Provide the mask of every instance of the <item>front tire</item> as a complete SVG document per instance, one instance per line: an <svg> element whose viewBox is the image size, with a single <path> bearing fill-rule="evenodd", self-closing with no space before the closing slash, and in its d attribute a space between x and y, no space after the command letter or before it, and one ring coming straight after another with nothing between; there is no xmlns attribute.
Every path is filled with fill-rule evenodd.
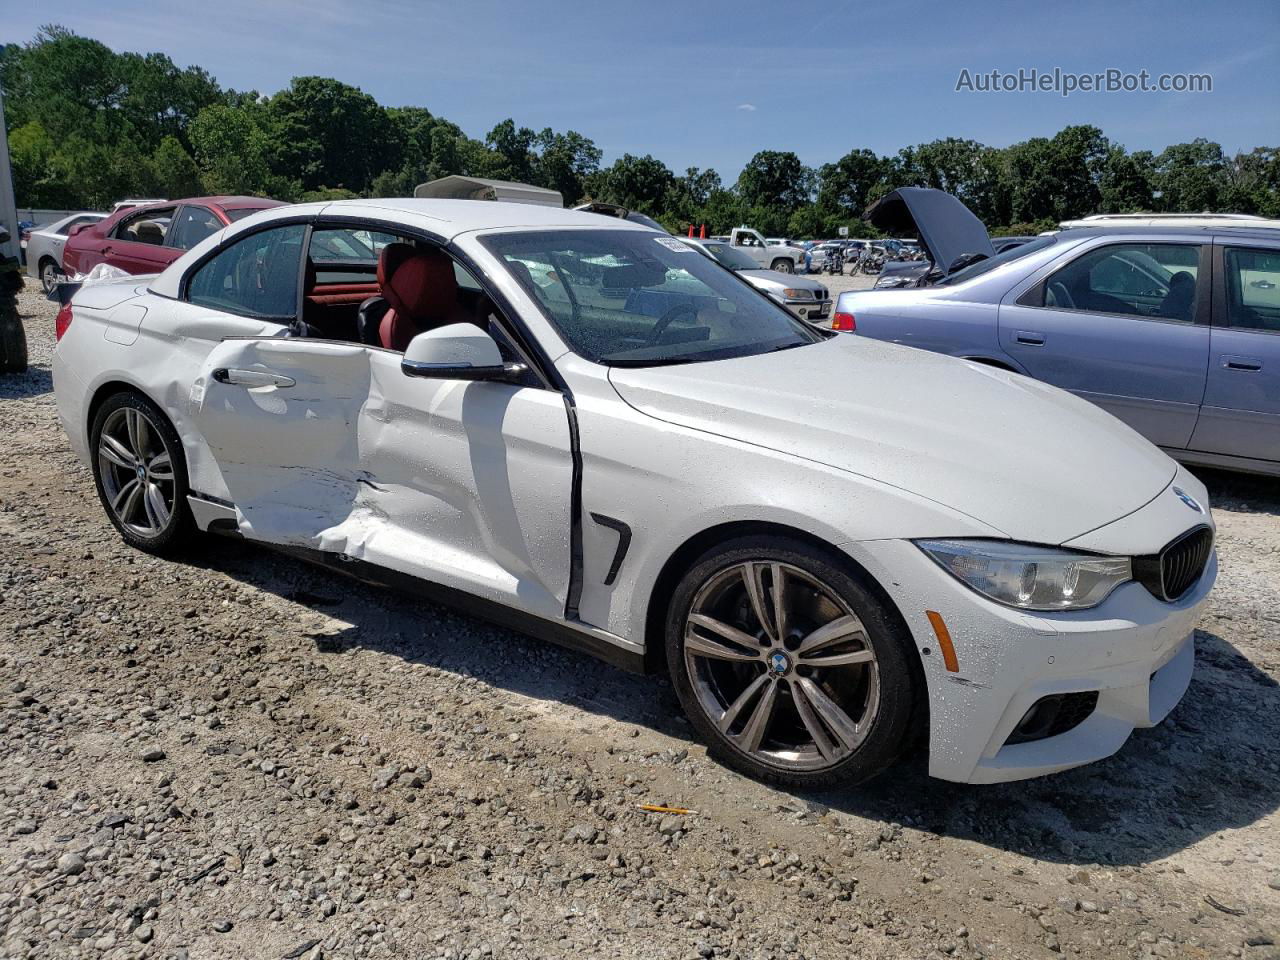
<svg viewBox="0 0 1280 960"><path fill-rule="evenodd" d="M910 637L856 573L834 555L799 541L773 536L756 536L732 540L705 553L685 575L673 594L666 625L666 651L673 684L684 710L713 755L744 774L792 788L831 788L864 782L890 765L911 741L914 711L919 693L910 658L916 655Z"/></svg>
<svg viewBox="0 0 1280 960"><path fill-rule="evenodd" d="M188 478L181 442L169 420L150 400L135 392L122 392L109 397L97 411L90 432L92 467L98 495L109 518L127 544L144 551L159 554L172 553L193 535L194 525L187 500Z"/></svg>
<svg viewBox="0 0 1280 960"><path fill-rule="evenodd" d="M773 261L771 267L774 271L789 274L794 273L794 264L790 259L782 258L778 258Z"/></svg>

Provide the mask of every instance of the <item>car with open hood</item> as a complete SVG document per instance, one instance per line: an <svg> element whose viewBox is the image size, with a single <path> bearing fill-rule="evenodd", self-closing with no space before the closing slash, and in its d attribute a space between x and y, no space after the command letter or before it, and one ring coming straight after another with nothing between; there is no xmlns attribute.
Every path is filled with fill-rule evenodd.
<svg viewBox="0 0 1280 960"><path fill-rule="evenodd" d="M832 324L856 334L962 357L1043 380L1096 403L1178 459L1188 463L1280 475L1280 231L1264 224L1212 224L1153 226L1108 222L1046 234L963 268L927 286L901 290L850 292L839 297Z"/></svg>
<svg viewBox="0 0 1280 960"><path fill-rule="evenodd" d="M934 188L904 187L892 191L868 206L863 215L864 219L878 228L892 234L915 234L919 236L919 248L926 254L923 260L887 260L877 279L875 289L898 289L935 283L970 264L993 255L995 250L984 224L954 195Z"/></svg>
<svg viewBox="0 0 1280 960"><path fill-rule="evenodd" d="M1151 444L1094 405L1026 377L927 352L817 330L681 239L620 219L523 203L375 198L266 209L208 237L155 277L85 283L57 315L53 375L58 412L74 450L88 467L106 516L129 545L161 554L200 534L222 534L303 556L369 583L396 584L632 669L666 672L686 715L714 754L743 772L793 787L827 787L867 779L924 736L935 777L985 783L1049 773L1112 755L1137 728L1158 724L1186 691L1195 661L1193 631L1217 572L1205 487Z"/></svg>

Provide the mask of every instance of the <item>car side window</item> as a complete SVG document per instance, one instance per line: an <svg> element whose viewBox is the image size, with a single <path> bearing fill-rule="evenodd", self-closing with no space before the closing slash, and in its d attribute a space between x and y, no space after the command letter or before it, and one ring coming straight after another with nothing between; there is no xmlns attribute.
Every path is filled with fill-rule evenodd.
<svg viewBox="0 0 1280 960"><path fill-rule="evenodd" d="M172 223L174 208L151 208L124 219L117 225L112 235L115 239L158 246L163 244Z"/></svg>
<svg viewBox="0 0 1280 960"><path fill-rule="evenodd" d="M200 206L187 205L182 207L176 220L169 232L169 245L184 250L190 249L222 228L223 224L213 212L207 208Z"/></svg>
<svg viewBox="0 0 1280 960"><path fill-rule="evenodd" d="M1084 254L1049 276L1045 282L1043 307L1132 316L1141 319L1155 319L1188 323L1194 323L1200 246L1193 244L1156 243L1121 243L1106 245Z"/></svg>
<svg viewBox="0 0 1280 960"><path fill-rule="evenodd" d="M263 230L235 239L198 267L189 280L186 299L195 304L232 313L287 323L296 317L302 252L306 229L305 224L291 224Z"/></svg>
<svg viewBox="0 0 1280 960"><path fill-rule="evenodd" d="M1225 253L1226 323L1233 328L1274 332L1280 332L1280 250L1270 249L1226 248Z"/></svg>
<svg viewBox="0 0 1280 960"><path fill-rule="evenodd" d="M95 222L96 218L90 217L76 217L57 230L58 235L69 235L73 229L83 224Z"/></svg>

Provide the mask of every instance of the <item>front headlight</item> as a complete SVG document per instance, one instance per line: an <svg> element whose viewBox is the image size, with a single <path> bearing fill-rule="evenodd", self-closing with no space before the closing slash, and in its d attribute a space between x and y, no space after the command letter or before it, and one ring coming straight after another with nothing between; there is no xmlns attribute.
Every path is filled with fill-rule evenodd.
<svg viewBox="0 0 1280 960"><path fill-rule="evenodd" d="M782 292L786 298L800 300L798 299L810 300L815 299L811 290L796 288L787 288Z"/></svg>
<svg viewBox="0 0 1280 960"><path fill-rule="evenodd" d="M1110 557L1008 541L974 539L916 540L917 546L947 571L976 591L996 601L1016 608L1032 610L1076 610L1097 606L1118 586L1132 579L1132 563L1129 557Z"/></svg>

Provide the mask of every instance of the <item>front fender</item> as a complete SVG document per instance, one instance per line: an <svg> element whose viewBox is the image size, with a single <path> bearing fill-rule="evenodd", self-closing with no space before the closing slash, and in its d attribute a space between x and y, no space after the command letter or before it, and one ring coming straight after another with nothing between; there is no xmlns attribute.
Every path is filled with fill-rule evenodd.
<svg viewBox="0 0 1280 960"><path fill-rule="evenodd" d="M942 536L1000 536L999 532L978 520L897 487L783 453L653 418L623 403L604 378L581 379L572 375L582 456L582 508L583 580L578 612L582 620L643 645L650 601L656 584L669 559L693 537L723 524L759 523L793 527L834 546L853 541ZM619 524L630 534L623 557L618 556L623 539Z"/></svg>

